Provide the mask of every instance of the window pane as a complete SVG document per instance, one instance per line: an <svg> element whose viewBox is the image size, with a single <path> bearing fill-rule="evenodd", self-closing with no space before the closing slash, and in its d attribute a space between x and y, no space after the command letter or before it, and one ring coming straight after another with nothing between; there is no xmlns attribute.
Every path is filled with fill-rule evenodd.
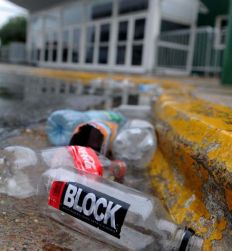
<svg viewBox="0 0 232 251"><path fill-rule="evenodd" d="M148 9L148 0L120 0L119 5L119 14L123 14L133 12L140 11Z"/></svg>
<svg viewBox="0 0 232 251"><path fill-rule="evenodd" d="M46 13L45 20L45 28L47 29L51 28L54 29L59 27L60 19L60 15L58 11L50 11L50 13L49 11L47 15Z"/></svg>
<svg viewBox="0 0 232 251"><path fill-rule="evenodd" d="M62 37L62 60L63 62L67 62L68 60L68 45L69 37L69 33L68 31L64 31Z"/></svg>
<svg viewBox="0 0 232 251"><path fill-rule="evenodd" d="M73 38L73 43L75 44L79 44L80 42L80 29L74 29Z"/></svg>
<svg viewBox="0 0 232 251"><path fill-rule="evenodd" d="M107 42L109 41L110 33L110 25L108 24L103 24L105 25L101 25L100 30L100 42Z"/></svg>
<svg viewBox="0 0 232 251"><path fill-rule="evenodd" d="M171 31L175 30L188 29L191 27L189 25L185 25L181 24L171 21L162 20L161 23L161 32Z"/></svg>
<svg viewBox="0 0 232 251"><path fill-rule="evenodd" d="M54 33L53 39L53 43L52 48L53 48L52 53L52 61L55 62L57 61L57 52L58 40L57 33Z"/></svg>
<svg viewBox="0 0 232 251"><path fill-rule="evenodd" d="M88 27L87 32L87 43L94 43L95 39L95 28L93 27Z"/></svg>
<svg viewBox="0 0 232 251"><path fill-rule="evenodd" d="M99 49L99 61L98 59L99 64L107 64L108 60L108 46L100 46Z"/></svg>
<svg viewBox="0 0 232 251"><path fill-rule="evenodd" d="M118 46L117 49L117 59L116 64L125 64L126 49L126 46Z"/></svg>
<svg viewBox="0 0 232 251"><path fill-rule="evenodd" d="M40 61L41 50L39 49L37 49L36 52L36 57L37 61Z"/></svg>
<svg viewBox="0 0 232 251"><path fill-rule="evenodd" d="M92 46L88 46L86 50L86 63L93 63L94 49L94 47Z"/></svg>
<svg viewBox="0 0 232 251"><path fill-rule="evenodd" d="M125 41L127 40L128 26L128 21L124 21L119 23L118 37L118 41Z"/></svg>
<svg viewBox="0 0 232 251"><path fill-rule="evenodd" d="M31 30L33 31L37 31L42 29L43 21L42 17L32 17L31 20Z"/></svg>
<svg viewBox="0 0 232 251"><path fill-rule="evenodd" d="M141 65L142 63L143 46L144 45L135 45L133 46L132 55L132 65Z"/></svg>
<svg viewBox="0 0 232 251"><path fill-rule="evenodd" d="M144 39L145 29L145 21L147 21L143 18L144 19L137 19L135 22L134 36L134 40L140 40Z"/></svg>
<svg viewBox="0 0 232 251"><path fill-rule="evenodd" d="M79 4L74 4L67 7L63 10L63 15L62 20L63 18L63 23L64 25L77 24L82 23L84 19L84 9L82 5L78 3Z"/></svg>
<svg viewBox="0 0 232 251"><path fill-rule="evenodd" d="M72 58L72 62L79 62L79 53L80 37L80 30L78 29L74 29L73 38L73 43Z"/></svg>
<svg viewBox="0 0 232 251"><path fill-rule="evenodd" d="M75 44L72 52L72 62L77 63L79 62L79 49Z"/></svg>
<svg viewBox="0 0 232 251"><path fill-rule="evenodd" d="M45 47L45 52L44 55L45 53L44 58L45 62L49 61L48 60L49 48L49 37L47 33L45 36L45 44L44 49Z"/></svg>
<svg viewBox="0 0 232 251"><path fill-rule="evenodd" d="M92 8L92 19L94 20L102 18L104 18L112 16L112 2L109 2L107 3L94 5Z"/></svg>

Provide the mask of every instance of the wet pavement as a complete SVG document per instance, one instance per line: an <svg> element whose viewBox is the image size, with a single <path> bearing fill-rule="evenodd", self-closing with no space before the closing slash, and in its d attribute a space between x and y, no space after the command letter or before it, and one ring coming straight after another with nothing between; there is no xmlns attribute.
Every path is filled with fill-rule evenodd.
<svg viewBox="0 0 232 251"><path fill-rule="evenodd" d="M0 147L11 145L22 145L30 147L34 149L41 149L49 146L45 132L45 124L47 116L54 110L67 108L81 110L101 106L104 100L104 97L85 95L80 96L64 93L62 88L55 95L52 90L45 90L41 84L41 88L37 85L37 89L29 88L36 83L19 82L17 77L13 77L9 75L0 73ZM95 240L90 236L85 236L74 232L44 217L38 209L36 198L30 198L21 200L9 197L2 194L0 196L0 223L1 227L0 232L0 250L58 250L87 250L113 250L115 249Z"/></svg>
<svg viewBox="0 0 232 251"><path fill-rule="evenodd" d="M0 74L0 148L11 145L21 145L30 147L34 149L42 149L50 146L45 131L46 118L53 110L67 108L79 110L86 110L90 108L99 108L103 107L104 97L100 96L86 95L76 95L65 92L62 88L54 91L51 86L45 90L43 83L30 83L20 78L10 76L5 73ZM0 250L21 250L25 251L44 250L62 251L77 250L86 251L90 250L94 251L100 250L104 251L117 250L113 247L97 241L90 235L86 236L68 229L45 217L38 209L38 205L39 201L35 198L22 199L20 200L0 194ZM147 178L146 173L142 173L135 175L133 172L128 174L126 184L137 188L143 191L149 192L150 188L148 182L144 182Z"/></svg>

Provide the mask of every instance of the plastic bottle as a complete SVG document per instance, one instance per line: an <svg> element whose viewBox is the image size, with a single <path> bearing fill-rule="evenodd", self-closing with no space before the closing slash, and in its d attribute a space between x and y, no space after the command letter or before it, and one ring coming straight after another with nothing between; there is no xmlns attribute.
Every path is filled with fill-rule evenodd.
<svg viewBox="0 0 232 251"><path fill-rule="evenodd" d="M156 136L154 133L154 129L153 125L148 122L144 120L134 119L136 120L131 120L126 123L121 129L115 139L113 143L113 149L112 147L113 154L116 159L120 159L126 162L127 166L132 166L138 168L144 168L151 160L157 147L157 143Z"/></svg>
<svg viewBox="0 0 232 251"><path fill-rule="evenodd" d="M126 117L121 113L117 111L105 110L91 110L84 113L88 116L90 120L99 120L108 122L112 122L118 124L120 126L126 123Z"/></svg>
<svg viewBox="0 0 232 251"><path fill-rule="evenodd" d="M66 109L68 110L59 110L52 113L48 118L47 122L46 129L48 136L48 138L51 143L52 144L56 146L61 146L68 145L71 136L76 126L89 120L89 118L85 113L77 111Z"/></svg>
<svg viewBox="0 0 232 251"><path fill-rule="evenodd" d="M139 119L149 121L151 121L152 115L152 109L150 105L122 105L118 106L120 107L114 108L114 110L119 112L123 114L123 115L129 119Z"/></svg>
<svg viewBox="0 0 232 251"><path fill-rule="evenodd" d="M51 148L38 151L34 151L30 148L19 146L12 146L0 151L0 192L5 193L11 196L22 198L28 197L34 194L37 187L39 178L43 172L49 169L55 169L61 166L65 166L66 169L71 170L78 169L76 170L81 170L98 175L103 175L107 178L116 180L120 182L122 181L126 171L126 166L124 162L118 160L114 161L111 161L105 157L95 152L90 148L75 146Z"/></svg>
<svg viewBox="0 0 232 251"><path fill-rule="evenodd" d="M80 125L75 129L69 143L69 145L73 145L86 146L90 147L96 151L99 152L104 155L107 155L112 146L113 141L116 136L118 129L118 124L111 122L94 120L94 121L87 122Z"/></svg>
<svg viewBox="0 0 232 251"><path fill-rule="evenodd" d="M81 172L76 173L62 168L45 171L41 179L39 189L39 204L46 215L68 227L116 247L121 250L166 251L200 251L202 246L203 240L199 237L195 236L193 232L175 224L170 218L168 214L162 206L159 200L127 187L100 177Z"/></svg>
<svg viewBox="0 0 232 251"><path fill-rule="evenodd" d="M49 140L52 145L59 146L64 146L69 144L72 135L75 128L79 125L89 121L98 120L115 123L121 126L126 122L126 118L120 112L114 111L95 110L91 110L87 112L83 112L72 110L67 109L65 110L58 110L52 113L48 118L46 128L47 135Z"/></svg>

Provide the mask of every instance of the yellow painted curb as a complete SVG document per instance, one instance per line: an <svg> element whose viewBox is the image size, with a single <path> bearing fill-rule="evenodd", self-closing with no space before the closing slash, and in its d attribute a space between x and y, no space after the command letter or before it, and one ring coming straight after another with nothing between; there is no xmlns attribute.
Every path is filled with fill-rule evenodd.
<svg viewBox="0 0 232 251"><path fill-rule="evenodd" d="M152 185L169 210L171 214L178 223L190 226L206 239L204 247L204 250L218 250L218 247L227 247L231 234L231 220L230 211L232 208L232 159L231 155L232 143L232 109L197 99L188 94L182 95L175 93L162 95L154 107L154 113L159 145L159 150L154 157L150 169L150 174L152 178Z"/></svg>

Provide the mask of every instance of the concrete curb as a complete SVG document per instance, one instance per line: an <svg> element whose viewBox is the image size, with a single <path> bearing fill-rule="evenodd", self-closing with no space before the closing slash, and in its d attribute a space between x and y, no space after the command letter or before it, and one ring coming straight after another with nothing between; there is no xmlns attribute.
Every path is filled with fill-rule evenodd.
<svg viewBox="0 0 232 251"><path fill-rule="evenodd" d="M232 208L232 162L231 154L232 140L232 109L230 108L204 101L193 97L187 93L181 95L177 93L168 93L160 97L154 106L154 112L156 128L159 142L159 150L154 157L150 169L150 174L152 178L152 184L155 189L163 200L172 215L178 223L190 225L201 235L206 238L204 250L218 250L219 247L230 247L231 243L231 220L230 211Z"/></svg>

